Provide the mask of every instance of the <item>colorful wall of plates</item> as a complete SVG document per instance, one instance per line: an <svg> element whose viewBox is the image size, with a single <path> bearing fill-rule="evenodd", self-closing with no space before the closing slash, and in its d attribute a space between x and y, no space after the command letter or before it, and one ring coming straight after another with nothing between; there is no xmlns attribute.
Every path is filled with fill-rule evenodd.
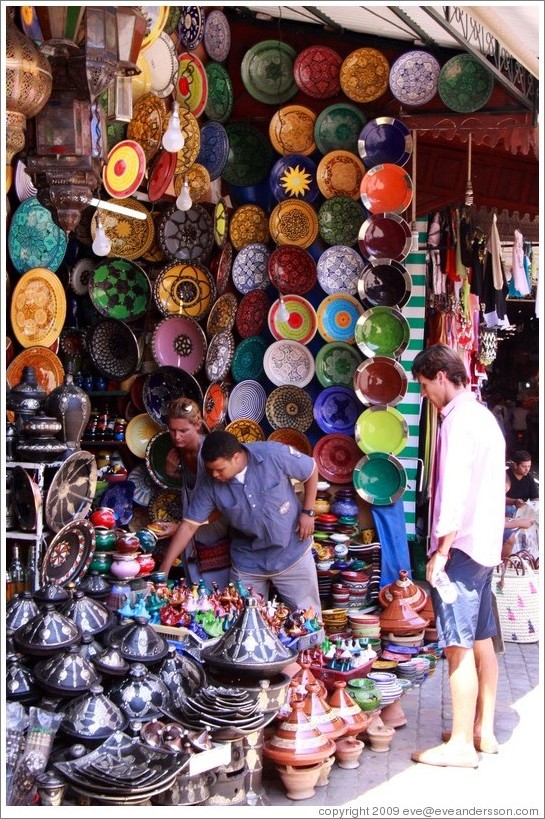
<svg viewBox="0 0 545 819"><path fill-rule="evenodd" d="M17 383L24 364L34 364L46 392L60 384L69 361L73 362L78 380L100 402L108 392L127 421L128 461L141 479L144 461L153 479L139 495L149 501L157 487L171 491L146 455L147 444L164 429L167 400L185 393L199 402L210 427L225 425L243 441L272 438L316 454L321 474L333 483L349 483L358 460L377 452L400 461L408 535L414 535L420 394L410 375L411 361L424 342L425 252L412 250L412 138L397 113L400 103L416 108L434 99L456 108L455 93L448 96L440 62L423 50L355 48L339 39L320 42L320 33L271 30L231 21L222 11L196 7L144 7L157 10L137 61L141 73L132 80L133 109L130 121L108 121L108 157L99 198L130 212L101 208L101 218L112 249L100 258L91 250L97 229L97 209L87 207L75 232L67 238L38 200L21 153L16 162L8 226L9 352L8 383ZM175 154L161 146L174 98L179 102L184 147ZM389 502L367 484L359 494L371 502ZM180 209L184 180L188 183L191 207ZM427 223L424 217L415 224L423 247ZM484 105L488 84L479 99L465 105Z"/></svg>

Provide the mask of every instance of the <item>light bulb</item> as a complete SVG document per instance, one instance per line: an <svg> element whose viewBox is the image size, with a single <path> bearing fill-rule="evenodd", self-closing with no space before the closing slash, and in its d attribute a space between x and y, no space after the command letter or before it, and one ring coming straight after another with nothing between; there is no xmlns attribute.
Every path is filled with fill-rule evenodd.
<svg viewBox="0 0 545 819"><path fill-rule="evenodd" d="M98 214L96 224L96 230L95 237L92 244L92 251L98 256L107 256L111 250L111 243L105 231L99 215Z"/></svg>
<svg viewBox="0 0 545 819"><path fill-rule="evenodd" d="M411 233L411 245L410 252L418 252L419 248L419 231L415 223L413 223Z"/></svg>
<svg viewBox="0 0 545 819"><path fill-rule="evenodd" d="M190 194L188 181L187 176L185 176L183 182L181 190L179 195L176 200L176 206L179 210L183 211L187 211L191 208L193 203Z"/></svg>
<svg viewBox="0 0 545 819"><path fill-rule="evenodd" d="M180 127L179 108L178 102L174 101L173 106L169 120L168 126L162 138L162 144L165 150L169 152L176 153L184 147L185 139Z"/></svg>
<svg viewBox="0 0 545 819"><path fill-rule="evenodd" d="M279 322L284 323L289 322L290 314L284 301L282 297L280 297L278 310L276 315Z"/></svg>

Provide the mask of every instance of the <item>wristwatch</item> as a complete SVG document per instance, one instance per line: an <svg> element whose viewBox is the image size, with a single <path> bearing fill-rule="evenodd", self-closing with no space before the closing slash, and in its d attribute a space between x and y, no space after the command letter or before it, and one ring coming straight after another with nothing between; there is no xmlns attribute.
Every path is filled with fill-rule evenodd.
<svg viewBox="0 0 545 819"><path fill-rule="evenodd" d="M309 516L310 517L315 517L315 510L313 509L302 509L301 512Z"/></svg>

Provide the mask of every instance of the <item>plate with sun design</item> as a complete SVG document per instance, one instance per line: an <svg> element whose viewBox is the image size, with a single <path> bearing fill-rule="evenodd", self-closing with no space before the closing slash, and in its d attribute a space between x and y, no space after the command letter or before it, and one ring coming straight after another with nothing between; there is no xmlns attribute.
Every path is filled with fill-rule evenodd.
<svg viewBox="0 0 545 819"><path fill-rule="evenodd" d="M310 202L314 201L320 193L316 180L316 163L311 159L303 154L290 154L279 159L274 165L270 173L269 180L271 192L278 202L288 198L294 198Z"/></svg>

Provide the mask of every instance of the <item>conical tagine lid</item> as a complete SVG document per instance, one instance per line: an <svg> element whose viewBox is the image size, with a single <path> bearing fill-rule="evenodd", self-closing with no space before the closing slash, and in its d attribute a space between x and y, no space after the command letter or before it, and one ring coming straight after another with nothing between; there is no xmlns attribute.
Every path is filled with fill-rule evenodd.
<svg viewBox="0 0 545 819"><path fill-rule="evenodd" d="M273 735L263 746L263 754L282 765L303 766L324 760L335 752L335 742L323 734L317 727L312 725L303 710L304 704L302 699L295 698L292 703L292 710L290 716L278 726Z"/></svg>
<svg viewBox="0 0 545 819"><path fill-rule="evenodd" d="M400 570L398 578L393 582L383 587L379 592L379 601L382 607L386 607L392 602L394 590L400 590L405 601L416 611L420 611L426 604L428 596L424 589L412 582L406 570Z"/></svg>
<svg viewBox="0 0 545 819"><path fill-rule="evenodd" d="M387 606L380 616L381 631L400 635L417 633L429 625L429 621L421 617L406 601L402 596L403 592L398 589L394 589L392 602Z"/></svg>

